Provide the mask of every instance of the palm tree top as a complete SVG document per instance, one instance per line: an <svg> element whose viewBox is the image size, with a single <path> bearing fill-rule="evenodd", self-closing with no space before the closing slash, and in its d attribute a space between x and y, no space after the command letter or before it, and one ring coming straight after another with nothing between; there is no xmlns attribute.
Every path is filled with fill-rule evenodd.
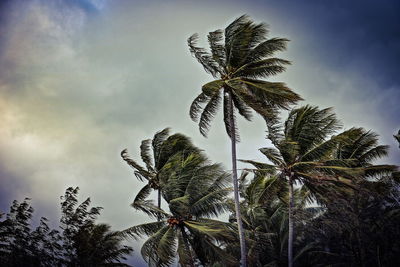
<svg viewBox="0 0 400 267"><path fill-rule="evenodd" d="M235 20L223 30L216 30L208 34L208 41L210 48L210 52L203 48L197 46L198 34L193 34L188 40L189 50L204 68L209 73L216 79L202 86L202 92L193 102L190 109L190 116L195 121L199 120L199 128L202 135L206 136L211 121L218 109L223 97L224 115L224 121L228 135L231 136L229 117L228 93L232 96L234 108L247 120L252 120L251 110L255 111L266 119L271 119L276 113L278 108L288 109L290 105L302 99L299 95L295 93L283 83L277 82L269 82L259 79L268 78L284 71L290 62L286 60L274 57L274 53L286 50L287 38L266 38L269 32L265 23L256 24L246 14Z"/></svg>
<svg viewBox="0 0 400 267"><path fill-rule="evenodd" d="M162 218L161 221L142 224L127 229L122 233L135 238L145 236L150 236L143 245L141 252L144 258L150 264L154 263L160 266L168 266L173 263L176 256L178 256L179 263L186 267L195 257L203 263L219 260L219 256L224 255L224 260L231 262L235 260L215 244L235 240L236 238L233 225L216 220L210 219L228 209L225 200L232 190L228 185L230 175L224 172L220 164L212 164L193 153L187 157L175 157L171 163L168 183L163 188L163 195L169 207L169 212L145 204L143 208L147 210L153 209L155 217Z"/></svg>

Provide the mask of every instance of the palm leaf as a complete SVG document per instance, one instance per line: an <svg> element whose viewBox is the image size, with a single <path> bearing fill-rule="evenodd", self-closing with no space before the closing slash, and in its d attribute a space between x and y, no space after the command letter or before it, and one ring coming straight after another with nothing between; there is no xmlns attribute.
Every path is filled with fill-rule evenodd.
<svg viewBox="0 0 400 267"><path fill-rule="evenodd" d="M164 234L159 241L157 249L157 255L160 259L163 264L169 265L173 263L175 257L177 245L176 234L176 230L172 227L168 227L168 229Z"/></svg>
<svg viewBox="0 0 400 267"><path fill-rule="evenodd" d="M168 128L166 128L160 131L155 134L152 141L153 155L155 168L158 170L161 169L160 159L161 152L164 141L168 138L170 129Z"/></svg>
<svg viewBox="0 0 400 267"><path fill-rule="evenodd" d="M151 139L147 139L142 141L140 147L142 161L146 164L146 167L149 172L153 172L154 171L153 164L151 157L151 153L150 149L152 140Z"/></svg>
<svg viewBox="0 0 400 267"><path fill-rule="evenodd" d="M212 55L212 58L217 62L219 66L223 69L225 68L226 58L225 48L222 42L223 40L223 31L221 30L215 30L217 31L210 32L208 35L208 40L210 47Z"/></svg>
<svg viewBox="0 0 400 267"><path fill-rule="evenodd" d="M221 95L219 91L218 91L214 93L214 94L210 99L206 106L204 108L201 115L199 123L199 129L201 134L205 137L207 136L208 131L210 127L210 124L216 113L220 105L221 101Z"/></svg>
<svg viewBox="0 0 400 267"><path fill-rule="evenodd" d="M128 165L132 167L135 171L135 176L141 181L143 181L143 179L147 179L148 180L152 175L141 166L135 161L129 157L129 155L127 149L124 149L121 153L121 157L122 157L124 161L126 161Z"/></svg>
<svg viewBox="0 0 400 267"><path fill-rule="evenodd" d="M272 56L274 54L279 51L285 51L287 46L288 39L284 38L271 38L259 44L253 49L250 52L247 58L246 59L246 63L257 61L262 59L266 57Z"/></svg>
<svg viewBox="0 0 400 267"><path fill-rule="evenodd" d="M159 231L162 227L166 225L166 221L162 221L158 222L154 222L142 224L134 226L122 231L121 234L125 237L132 237L136 239L142 238L144 236L151 236Z"/></svg>
<svg viewBox="0 0 400 267"><path fill-rule="evenodd" d="M187 41L188 43L189 49L191 53L203 67L207 73L209 73L215 77L221 72L217 62L213 59L213 56L208 53L204 48L197 47L197 43L198 39L199 39L198 34L193 34L193 35L189 37Z"/></svg>
<svg viewBox="0 0 400 267"><path fill-rule="evenodd" d="M193 121L197 122L200 114L201 116L201 111L203 110L203 106L207 101L208 103L209 98L207 95L202 92L202 93L199 94L191 104L189 113L190 117Z"/></svg>

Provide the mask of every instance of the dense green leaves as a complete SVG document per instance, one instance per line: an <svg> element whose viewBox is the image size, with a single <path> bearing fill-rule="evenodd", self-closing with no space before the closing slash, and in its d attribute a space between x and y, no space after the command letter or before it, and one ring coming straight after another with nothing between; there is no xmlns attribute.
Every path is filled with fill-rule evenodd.
<svg viewBox="0 0 400 267"><path fill-rule="evenodd" d="M235 258L225 253L217 244L224 244L237 240L234 228L231 224L209 219L227 210L226 199L231 190L227 185L229 181L229 175L223 171L219 164L211 164L199 149L191 147L189 154L179 152L170 157L159 173L162 195L168 204L168 211L151 206L151 202L144 198L148 196L147 189L140 190L133 206L138 209L155 216L162 221L148 223L134 226L125 230L124 235L136 238L144 236L149 237L141 249L142 256L151 266L155 265L166 266L170 265L177 260L182 263L192 265L196 260L206 264L210 263L210 259L216 259L221 255L226 254L226 260L234 263ZM163 148L177 145L173 139L167 138L162 145ZM198 242L193 240L199 240L208 246L208 250L198 246Z"/></svg>
<svg viewBox="0 0 400 267"><path fill-rule="evenodd" d="M289 105L298 102L302 98L282 83L264 81L260 79L269 77L285 71L285 66L291 63L281 58L272 57L275 53L286 49L287 38L275 38L267 39L268 32L266 24L255 24L247 15L238 18L224 30L218 30L209 33L208 38L210 46L210 52L197 46L198 35L194 34L188 40L190 51L208 73L212 74L217 79L202 86L202 93L193 101L190 111L191 119L197 121L200 116L199 127L200 131L205 137L210 126L210 122L217 112L221 99L221 95L230 92L233 96L234 106L244 118L251 120L251 108L267 120L277 112L277 108L289 109ZM231 137L229 121L225 119L226 130ZM223 101L224 113L228 110L229 101Z"/></svg>
<svg viewBox="0 0 400 267"><path fill-rule="evenodd" d="M100 212L100 208L96 207L90 208L90 199L87 199L80 204L77 199L78 188L68 188L62 198L61 209L60 231L51 229L49 226L46 218L41 218L39 224L34 230L32 226L33 208L30 206L28 198L21 203L14 201L5 220L0 221L0 266L60 266L130 266L123 263L132 252L132 248L128 246L122 245L123 239L123 235L117 231L111 231L111 227L106 224L97 224L96 220Z"/></svg>

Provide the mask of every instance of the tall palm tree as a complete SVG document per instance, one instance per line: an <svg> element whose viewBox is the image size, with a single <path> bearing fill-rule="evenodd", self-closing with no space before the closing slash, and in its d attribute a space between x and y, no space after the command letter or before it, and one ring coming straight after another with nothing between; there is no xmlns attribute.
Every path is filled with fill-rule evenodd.
<svg viewBox="0 0 400 267"><path fill-rule="evenodd" d="M283 132L277 130L269 135L276 148L262 148L260 150L268 159L272 164L261 163L249 160L243 161L252 164L257 168L278 176L282 179L287 182L289 193L289 206L288 210L289 216L288 259L289 267L293 266L294 210L294 184L298 183L308 189L310 200L314 198L319 201L326 201L326 197L332 194L337 194L350 190L354 188L351 179L357 177L363 169L351 168L353 160L349 159L333 159L332 155L339 144L347 140L345 134L340 134L332 136L340 127L339 122L329 108L320 110L316 107L308 106L309 105L292 110L284 124Z"/></svg>
<svg viewBox="0 0 400 267"><path fill-rule="evenodd" d="M189 138L181 134L176 134L169 136L169 128L165 128L154 135L153 139L146 139L141 142L140 150L141 160L145 163L145 167L143 167L135 161L129 157L127 149L125 149L121 152L121 156L127 163L130 166L135 170L135 176L141 181L147 180L147 184L139 191L132 205L141 208L142 211L146 212L150 212L154 209L146 209L145 207L154 205L146 199L150 194L152 190L156 190L158 194L157 201L157 208L161 209L162 179L164 170L168 163L176 154L187 155L192 152L199 151L191 142Z"/></svg>
<svg viewBox="0 0 400 267"><path fill-rule="evenodd" d="M228 174L224 172L219 164L209 164L203 155L193 153L185 158L181 156L174 158L174 162L170 162L168 186L163 188L163 196L168 204L169 212L159 209L154 210L154 216L163 220L139 225L126 229L124 233L135 238L145 236L150 236L142 246L141 253L150 266L168 266L178 261L181 266L194 266L199 261L204 265L223 259L225 265L234 264L235 259L224 251L221 247L228 242L237 241L236 234L231 224L218 221L210 218L226 210L225 198L231 192L231 188L227 187Z"/></svg>
<svg viewBox="0 0 400 267"><path fill-rule="evenodd" d="M270 124L276 120L278 108L288 109L289 105L297 102L301 97L289 89L285 84L278 82L268 82L260 79L266 78L284 71L286 66L291 62L273 56L276 52L285 50L288 39L280 38L267 39L268 30L265 24L256 24L248 16L243 15L232 22L224 31L218 30L209 33L208 37L211 53L197 46L198 35L194 34L188 40L190 51L208 73L216 79L202 86L202 91L195 99L190 108L190 117L195 121L199 121L199 129L202 135L206 136L212 119L216 113L222 100L224 120L226 131L231 140L232 162L232 177L234 189L235 208L239 232L242 258L241 265L246 266L246 254L245 241L239 206L239 200L236 159L236 143L238 139L238 132L236 126L235 114L236 110L247 120L252 120L252 109L259 114Z"/></svg>

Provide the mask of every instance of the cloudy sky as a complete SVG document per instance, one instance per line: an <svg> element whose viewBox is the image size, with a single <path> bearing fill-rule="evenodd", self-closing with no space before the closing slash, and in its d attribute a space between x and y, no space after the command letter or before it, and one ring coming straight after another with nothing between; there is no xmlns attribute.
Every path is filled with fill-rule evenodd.
<svg viewBox="0 0 400 267"><path fill-rule="evenodd" d="M59 197L68 186L79 186L82 199L90 195L94 205L105 207L100 220L112 225L114 229L123 229L146 220L145 216L132 210L128 205L141 185L119 156L121 149L128 148L132 157L139 158L139 141L151 137L157 131L167 127L187 135L215 161L222 162L229 169L229 143L222 126L221 117L217 117L207 139L201 137L195 124L189 118L187 109L203 84L211 79L190 55L186 45L187 37L197 31L204 39L208 32L225 26L237 17L245 13L258 22L267 22L270 26L271 37L285 37L291 40L288 51L279 55L293 62L286 73L276 76L275 80L284 81L304 98L304 102L324 107L333 106L345 128L360 126L376 131L381 137L381 142L391 146L390 155L385 162L396 163L400 162L400 152L392 136L400 126L400 76L398 72L400 59L400 3L396 1L261 1L177 1L77 0L12 0L0 2L0 210L5 212L13 199L31 198L37 215L57 221ZM238 148L239 158L262 159L256 149L266 145L264 123L256 117L252 123L240 121L241 142ZM135 258L130 261L140 266L139 252L136 248Z"/></svg>

